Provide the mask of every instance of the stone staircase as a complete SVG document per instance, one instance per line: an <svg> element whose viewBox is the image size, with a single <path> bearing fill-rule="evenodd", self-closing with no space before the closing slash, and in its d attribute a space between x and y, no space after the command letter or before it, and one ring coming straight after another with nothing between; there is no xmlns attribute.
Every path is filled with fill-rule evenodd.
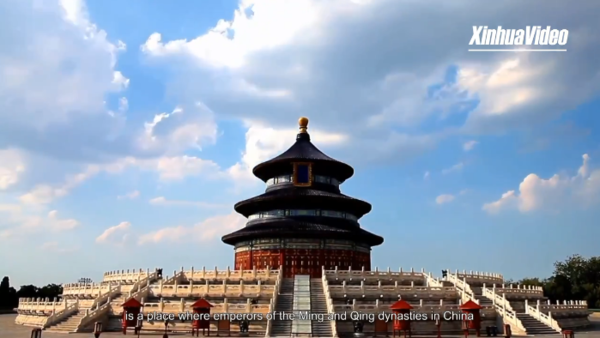
<svg viewBox="0 0 600 338"><path fill-rule="evenodd" d="M50 332L71 333L76 331L81 320L86 314L86 309L80 309L79 311L49 327L44 331Z"/></svg>
<svg viewBox="0 0 600 338"><path fill-rule="evenodd" d="M474 294L474 298L478 301L479 305L484 306L493 306L493 301L487 297L483 296L481 287L475 287L471 286L471 290L472 289Z"/></svg>
<svg viewBox="0 0 600 338"><path fill-rule="evenodd" d="M549 335L554 334L558 335L559 333L555 330L531 316L529 314L521 313L517 313L517 317L523 324L525 328L528 335Z"/></svg>
<svg viewBox="0 0 600 338"><path fill-rule="evenodd" d="M119 294L116 298L112 299L111 300L111 304L113 311L114 314L120 314L122 313L122 309L121 305L128 299L128 295L124 294Z"/></svg>
<svg viewBox="0 0 600 338"><path fill-rule="evenodd" d="M558 332L550 327L531 316L525 313L517 312L516 315L521 322L525 328L528 335L539 335L558 334ZM493 301L482 294L482 288L475 286L471 286L475 297L479 302L480 306L493 306Z"/></svg>
<svg viewBox="0 0 600 338"><path fill-rule="evenodd" d="M324 314L326 320L322 321L314 320L311 322L312 330L312 337L332 337L331 323L327 318L328 313L327 309L327 305L324 292L322 279L317 278L315 279L311 279L310 285L311 307L311 313L316 314Z"/></svg>
<svg viewBox="0 0 600 338"><path fill-rule="evenodd" d="M294 279L290 278L283 278L278 297L275 306L275 310L277 313L272 323L271 337L290 337L292 329L292 321L287 319L282 320L280 317L281 313L291 314L293 310Z"/></svg>

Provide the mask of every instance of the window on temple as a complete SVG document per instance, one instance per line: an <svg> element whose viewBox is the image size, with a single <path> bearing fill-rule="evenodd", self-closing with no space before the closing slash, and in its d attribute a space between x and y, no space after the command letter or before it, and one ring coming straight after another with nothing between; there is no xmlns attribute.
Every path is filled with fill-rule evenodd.
<svg viewBox="0 0 600 338"><path fill-rule="evenodd" d="M312 175L312 163L294 163L293 184L297 186L311 186L313 178Z"/></svg>
<svg viewBox="0 0 600 338"><path fill-rule="evenodd" d="M282 184L289 184L290 182L294 183L293 175L284 175L272 178L271 178L266 181L267 188L275 185ZM337 179L325 176L317 175L312 175L312 182L316 182L318 183L332 185L339 188L340 183Z"/></svg>
<svg viewBox="0 0 600 338"><path fill-rule="evenodd" d="M301 209L293 209L289 210L272 210L250 215L248 218L249 221L261 218L277 217L292 216L318 216L329 217L342 218L347 219L353 221L358 221L358 217L349 213L339 212L340 211L323 210Z"/></svg>

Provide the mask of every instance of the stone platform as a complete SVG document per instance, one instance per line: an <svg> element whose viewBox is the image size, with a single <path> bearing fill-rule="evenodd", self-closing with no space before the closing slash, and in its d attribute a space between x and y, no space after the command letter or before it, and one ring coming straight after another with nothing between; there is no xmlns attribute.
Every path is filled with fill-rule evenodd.
<svg viewBox="0 0 600 338"><path fill-rule="evenodd" d="M30 337L31 332L31 328L15 324L16 314L5 314L0 316L0 338L25 338ZM580 331L576 331L576 338L596 338L600 337L600 315L595 315L589 317L592 324L590 328ZM42 338L63 338L70 337L74 338L93 337L93 335L89 333L79 333L71 334L44 332L42 334ZM112 332L108 333L102 333L101 337L133 337L131 334L124 336L120 333L116 332ZM161 337L162 333L157 333L151 334L147 333L142 336L154 336ZM180 334L176 335L171 334L168 336L189 337L189 334L185 335ZM444 336L442 337L455 338L462 337L464 336ZM550 335L546 337L561 337L557 335ZM543 336L535 336L538 337L545 337Z"/></svg>

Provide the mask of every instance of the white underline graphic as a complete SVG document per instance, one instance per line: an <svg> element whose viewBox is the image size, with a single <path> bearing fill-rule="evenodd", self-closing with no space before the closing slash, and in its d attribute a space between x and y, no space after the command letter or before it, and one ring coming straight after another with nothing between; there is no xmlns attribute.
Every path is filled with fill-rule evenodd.
<svg viewBox="0 0 600 338"><path fill-rule="evenodd" d="M568 50L566 49L470 49L467 51L472 52L565 52Z"/></svg>

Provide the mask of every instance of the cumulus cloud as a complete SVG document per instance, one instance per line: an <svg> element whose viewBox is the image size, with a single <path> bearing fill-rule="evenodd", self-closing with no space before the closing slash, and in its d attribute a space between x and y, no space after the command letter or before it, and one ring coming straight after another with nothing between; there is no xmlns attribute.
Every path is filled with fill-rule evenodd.
<svg viewBox="0 0 600 338"><path fill-rule="evenodd" d="M115 226L110 227L106 229L103 233L96 238L96 243L109 243L118 244L125 241L128 237L128 232L131 227L131 223L124 221Z"/></svg>
<svg viewBox="0 0 600 338"><path fill-rule="evenodd" d="M59 218L57 210L50 210L45 216L41 210L28 208L18 204L0 206L0 215L2 215L3 226L0 229L0 238L5 238L23 235L46 233L52 233L69 231L79 227L80 222L72 218Z"/></svg>
<svg viewBox="0 0 600 338"><path fill-rule="evenodd" d="M455 200L455 196L450 194L443 194L436 197L436 203L440 205L443 204L449 203Z"/></svg>
<svg viewBox="0 0 600 338"><path fill-rule="evenodd" d="M200 97L210 97L204 103L220 116L245 120L249 129L259 122L270 127L282 128L306 112L315 113L314 125L320 125L328 132L349 136L338 151L361 156L358 161L401 160L433 148L438 141L457 132L475 134L532 126L554 118L593 96L600 84L598 72L580 71L600 68L600 61L590 57L598 51L591 32L600 26L591 14L600 4L589 1L577 7L543 3L545 10L538 19L553 22L553 26L570 29L570 51L561 55L490 53L479 55L467 52L473 22L484 22L491 27L508 19L512 27L520 28L531 24L526 12L538 7L542 2L517 3L500 6L477 5L465 0L453 1L451 6L431 6L427 2L369 1L287 1L284 9L278 1L267 0L241 1L232 21L221 20L208 32L190 40L163 41L160 33L151 34L141 49L150 59L159 63L177 62L173 84L182 101L193 101ZM452 114L460 115L465 123L458 130L446 127L443 122ZM452 66L457 66L456 80L448 80L447 69ZM427 125L427 133L418 127ZM444 40L438 37L443 30Z"/></svg>
<svg viewBox="0 0 600 338"><path fill-rule="evenodd" d="M79 250L79 247L75 246L68 246L62 245L55 241L51 242L47 242L43 243L40 247L41 250L49 252L62 253L71 253Z"/></svg>
<svg viewBox="0 0 600 338"><path fill-rule="evenodd" d="M473 150L474 148L478 143L478 142L474 140L472 140L465 142L463 145L463 150L468 152L469 151Z"/></svg>
<svg viewBox="0 0 600 338"><path fill-rule="evenodd" d="M445 175L458 172L462 170L464 166L464 163L460 162L448 168L442 170L442 174Z"/></svg>
<svg viewBox="0 0 600 338"><path fill-rule="evenodd" d="M18 182L20 176L25 170L25 166L24 161L20 153L16 150L0 150L0 191L5 190L14 185Z"/></svg>
<svg viewBox="0 0 600 338"><path fill-rule="evenodd" d="M168 242L172 243L186 241L194 241L205 242L212 241L227 233L240 228L245 224L246 220L244 217L234 212L229 214L211 217L201 222L189 227L184 226L166 227L140 236L139 240L139 244L146 244Z"/></svg>
<svg viewBox="0 0 600 338"><path fill-rule="evenodd" d="M188 206L204 208L218 208L227 207L230 205L224 204L219 204L204 202L197 201L175 200L169 200L162 196L161 197L157 197L150 200L149 203L153 205L164 206Z"/></svg>
<svg viewBox="0 0 600 338"><path fill-rule="evenodd" d="M496 214L505 210L515 209L523 213L532 212L538 210L553 210L555 211L573 207L587 207L598 203L600 195L600 170L590 170L589 165L590 158L587 154L583 154L583 163L574 176L556 174L546 180L533 173L526 176L520 184L518 191L512 190L506 192L498 200L484 204L482 209L491 214Z"/></svg>
<svg viewBox="0 0 600 338"><path fill-rule="evenodd" d="M128 199L133 200L131 199L136 199L140 196L140 192L137 190L133 190L135 191L132 191L123 195L116 196L118 197L116 198L120 200L124 199Z"/></svg>

